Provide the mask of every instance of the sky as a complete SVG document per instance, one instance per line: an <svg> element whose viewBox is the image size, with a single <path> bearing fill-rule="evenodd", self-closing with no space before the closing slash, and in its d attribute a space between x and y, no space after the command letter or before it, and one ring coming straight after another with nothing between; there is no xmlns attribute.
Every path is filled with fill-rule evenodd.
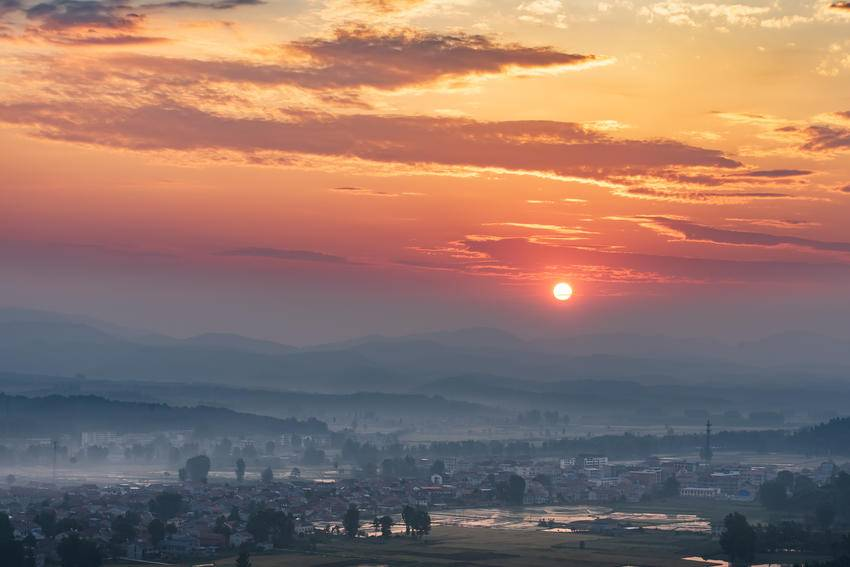
<svg viewBox="0 0 850 567"><path fill-rule="evenodd" d="M0 0L0 300L0 304L79 313L177 335L226 330L303 345L373 333L396 334L479 325L498 326L524 335L624 331L745 338L794 328L847 336L850 307L850 4L841 1L471 0ZM576 294L563 304L552 299L552 285L569 281Z"/></svg>

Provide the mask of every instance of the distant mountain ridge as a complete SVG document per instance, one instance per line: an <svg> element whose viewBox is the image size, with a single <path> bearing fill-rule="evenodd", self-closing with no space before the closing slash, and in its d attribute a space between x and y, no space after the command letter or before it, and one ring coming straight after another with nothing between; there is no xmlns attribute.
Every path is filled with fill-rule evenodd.
<svg viewBox="0 0 850 567"><path fill-rule="evenodd" d="M327 424L314 419L302 421L294 419L283 419L238 412L227 409L203 406L189 407L177 407L161 404L116 401L97 396L63 396L29 397L0 394L0 429L6 437L22 436L71 434L86 431L106 431L138 433L171 430L191 430L200 428L213 434L232 435L259 433L271 435L286 433L298 433L302 434L327 432Z"/></svg>
<svg viewBox="0 0 850 567"><path fill-rule="evenodd" d="M780 379L844 380L850 370L850 341L805 332L788 332L738 344L728 344L715 340L618 333L524 339L502 330L483 327L416 334L400 337L372 336L303 348L227 333L206 333L185 339L126 329L84 317L18 309L0 309L0 371L63 376L85 375L91 378L222 384L271 389L353 394L358 391L412 392L441 379L464 375L501 375L517 380L552 382L583 380L629 380L648 384L761 382L768 384Z"/></svg>

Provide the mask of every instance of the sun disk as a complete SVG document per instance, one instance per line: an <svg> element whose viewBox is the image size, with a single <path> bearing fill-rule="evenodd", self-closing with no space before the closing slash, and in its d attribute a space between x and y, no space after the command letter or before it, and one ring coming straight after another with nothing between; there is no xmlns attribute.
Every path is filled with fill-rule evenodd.
<svg viewBox="0 0 850 567"><path fill-rule="evenodd" d="M573 290L569 283L564 282L560 282L555 285L553 289L553 294L556 299L560 301L565 301L571 298L573 294Z"/></svg>

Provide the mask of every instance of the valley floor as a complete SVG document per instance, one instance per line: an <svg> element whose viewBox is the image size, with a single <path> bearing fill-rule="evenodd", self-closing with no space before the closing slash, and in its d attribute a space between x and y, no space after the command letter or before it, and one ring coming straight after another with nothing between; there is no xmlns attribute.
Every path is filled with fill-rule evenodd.
<svg viewBox="0 0 850 567"><path fill-rule="evenodd" d="M321 544L315 553L278 553L274 555L252 555L252 567L280 567L289 566L322 567L436 566L523 567L532 566L618 567L633 565L660 567L697 567L707 564L683 559L687 555L717 551L716 544L705 535L667 532L641 533L614 537L579 534L535 532L437 526L422 542L400 537L384 541L378 538L360 539L353 542L339 538ZM230 567L235 565L235 556L216 561L216 567Z"/></svg>

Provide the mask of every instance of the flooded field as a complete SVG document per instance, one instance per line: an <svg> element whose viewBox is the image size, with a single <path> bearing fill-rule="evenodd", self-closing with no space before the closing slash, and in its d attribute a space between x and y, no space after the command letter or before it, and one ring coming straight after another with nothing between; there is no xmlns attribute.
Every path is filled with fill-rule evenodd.
<svg viewBox="0 0 850 567"><path fill-rule="evenodd" d="M23 485L30 483L51 484L55 481L57 486L70 486L84 484L111 485L122 484L137 484L141 485L179 483L177 471L167 469L161 465L106 464L95 466L78 464L69 466L58 466L55 471L49 466L26 466L0 467L0 483L10 475L14 475L16 484ZM332 482L339 477L339 472L329 466L323 467L299 466L300 478L322 482ZM219 482L235 482L235 472L214 470L209 473L209 480ZM291 466L274 469L275 478L282 479L288 478L292 470ZM256 481L260 479L261 470L248 470L244 478L249 481Z"/></svg>
<svg viewBox="0 0 850 567"><path fill-rule="evenodd" d="M731 567L730 563L726 561L720 560L705 559L701 557L688 557L682 558L686 561L691 561L695 562L695 567ZM749 567L791 567L787 564L772 563L770 564L764 564L752 565Z"/></svg>
<svg viewBox="0 0 850 567"><path fill-rule="evenodd" d="M431 515L434 525L469 527L481 527L514 530L534 530L554 532L565 532L572 531L566 525L575 522L590 522L596 520L606 520L621 524L624 529L648 529L697 533L709 533L711 528L709 520L694 514L672 514L629 512L614 512L611 508L592 506L548 506L544 507L502 508L485 508L442 511L433 511ZM557 527L547 527L539 525L541 518L555 523Z"/></svg>

